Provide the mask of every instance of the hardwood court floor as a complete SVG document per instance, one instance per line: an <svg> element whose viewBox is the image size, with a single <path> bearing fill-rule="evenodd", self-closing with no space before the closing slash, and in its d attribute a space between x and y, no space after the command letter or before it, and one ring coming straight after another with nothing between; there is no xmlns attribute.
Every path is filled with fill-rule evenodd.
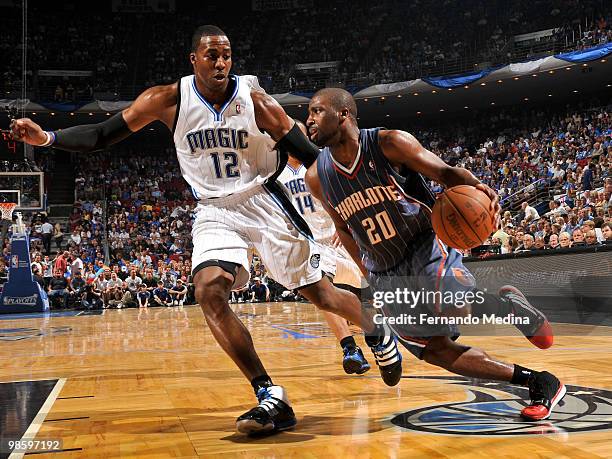
<svg viewBox="0 0 612 459"><path fill-rule="evenodd" d="M423 457L566 457L570 458L612 457L612 430L571 431L612 426L612 405L605 406L600 398L590 405L583 400L612 389L612 336L597 336L598 328L560 325L555 328L574 336L559 336L553 349L541 352L520 336L490 337L464 337L461 341L486 348L491 355L538 369L548 368L569 385L584 387L569 389L574 409L592 415L580 422L580 415L559 413L560 419L570 419L575 424L566 429L552 421L533 424L521 423L516 412L489 401L517 398L493 384L474 387L467 381L451 380L449 372L423 364L404 351L404 381L390 389L380 380L376 366L364 376L346 376L341 368L339 347L322 322L322 316L310 304L280 303L233 306L252 333L258 350L274 381L286 387L299 421L295 430L254 440L234 433L234 419L255 404L251 387L216 344L198 307L163 309L107 311L101 316L60 317L0 321L2 330L21 327L41 330L40 336L0 343L0 382L65 378L65 383L35 438L63 438L63 448L79 450L25 457L57 458L140 457L322 457L326 458ZM469 407L459 407L460 418L453 418L453 406L443 408L452 414L433 409L416 421L422 431L400 427L389 422L394 416L418 408L473 400L476 389L498 413L474 418L479 427L474 431L469 420L451 434L431 433L423 430L440 427L453 429ZM498 428L500 424L516 425L518 434L511 436L486 435L485 430Z"/></svg>

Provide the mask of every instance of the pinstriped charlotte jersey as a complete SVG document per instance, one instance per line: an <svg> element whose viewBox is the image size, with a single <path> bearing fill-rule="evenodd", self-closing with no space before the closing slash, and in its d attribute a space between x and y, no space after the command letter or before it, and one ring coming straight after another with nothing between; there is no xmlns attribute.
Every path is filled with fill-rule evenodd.
<svg viewBox="0 0 612 459"><path fill-rule="evenodd" d="M335 232L335 227L331 218L323 208L321 202L314 198L305 185L305 181L306 167L302 165L296 170L287 164L277 180L284 184L290 196L295 207L300 213L310 228L312 232L314 239L319 242L326 242L332 239Z"/></svg>
<svg viewBox="0 0 612 459"><path fill-rule="evenodd" d="M251 94L252 89L261 90L256 77L248 75L244 76L229 75L231 96L218 111L197 91L194 74L179 79L179 97L174 129L174 141L182 174L189 185L196 199L217 198L245 191L264 183L279 167L279 155L273 139L266 133L261 132L257 126Z"/></svg>
<svg viewBox="0 0 612 459"><path fill-rule="evenodd" d="M409 170L401 171L401 175L395 171L380 149L378 140L380 128L360 130L358 153L351 167L345 167L333 159L329 148L324 148L318 158L317 163L318 173L324 196L346 223L360 250L363 265L369 272L381 272L392 268L402 261L411 244L417 236L432 230L429 210L434 201L434 197L420 174Z"/></svg>

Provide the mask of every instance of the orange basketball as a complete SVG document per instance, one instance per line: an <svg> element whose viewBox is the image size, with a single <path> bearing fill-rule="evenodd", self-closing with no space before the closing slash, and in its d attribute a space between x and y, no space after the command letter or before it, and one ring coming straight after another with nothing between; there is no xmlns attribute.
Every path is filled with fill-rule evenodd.
<svg viewBox="0 0 612 459"><path fill-rule="evenodd" d="M495 229L489 209L491 201L485 193L471 185L460 185L448 189L439 195L434 205L431 218L433 228L442 242L451 247L464 250L479 246L484 242Z"/></svg>

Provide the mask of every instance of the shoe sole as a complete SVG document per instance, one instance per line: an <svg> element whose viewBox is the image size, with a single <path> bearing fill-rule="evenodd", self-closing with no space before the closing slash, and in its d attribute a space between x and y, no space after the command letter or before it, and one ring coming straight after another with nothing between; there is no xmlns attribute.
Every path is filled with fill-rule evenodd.
<svg viewBox="0 0 612 459"><path fill-rule="evenodd" d="M357 361L349 360L351 361L343 361L343 368L346 374L363 374L370 370L371 366L367 363L363 364Z"/></svg>
<svg viewBox="0 0 612 459"><path fill-rule="evenodd" d="M272 434L276 432L287 430L293 428L297 422L295 419L281 424L275 425L272 423L264 425L250 419L236 421L236 428L237 432L251 436Z"/></svg>
<svg viewBox="0 0 612 459"><path fill-rule="evenodd" d="M539 418L534 418L529 416L525 416L521 411L521 415L526 419L533 421L539 421L548 419L552 413L554 408L558 403L566 394L567 389L562 382L557 392L551 401L551 406L547 413L545 417Z"/></svg>
<svg viewBox="0 0 612 459"><path fill-rule="evenodd" d="M548 349L554 344L554 336L552 327L544 314L536 308L531 306L536 310L544 317L544 321L533 336L526 336L527 339L535 346L541 349ZM498 293L501 297L506 292L510 292L521 296L527 303L531 304L522 292L515 287L510 285L505 285L499 289Z"/></svg>
<svg viewBox="0 0 612 459"><path fill-rule="evenodd" d="M392 364L384 366L379 366L379 370L380 370L383 381L387 386L392 387L396 386L401 380L403 373L403 357L397 348L398 357L398 361ZM383 369L390 367L392 367L395 366L394 371L394 375L387 373L387 380L383 374ZM388 379L392 377L394 379Z"/></svg>

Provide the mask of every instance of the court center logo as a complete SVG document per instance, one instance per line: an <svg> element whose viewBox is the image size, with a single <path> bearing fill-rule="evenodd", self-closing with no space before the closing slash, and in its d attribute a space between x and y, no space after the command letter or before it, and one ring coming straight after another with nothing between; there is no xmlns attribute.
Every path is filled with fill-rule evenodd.
<svg viewBox="0 0 612 459"><path fill-rule="evenodd" d="M579 386L566 385L567 393L548 419L536 422L526 421L520 417L520 412L529 402L529 392L527 388L513 386L508 383L477 381L461 377L433 377L407 377L407 379L435 380L442 384L458 385L466 389L468 400L415 409L397 415L391 419L391 423L402 428L425 433L455 435L492 435L503 436L526 435L559 434L612 430L612 391Z"/></svg>

